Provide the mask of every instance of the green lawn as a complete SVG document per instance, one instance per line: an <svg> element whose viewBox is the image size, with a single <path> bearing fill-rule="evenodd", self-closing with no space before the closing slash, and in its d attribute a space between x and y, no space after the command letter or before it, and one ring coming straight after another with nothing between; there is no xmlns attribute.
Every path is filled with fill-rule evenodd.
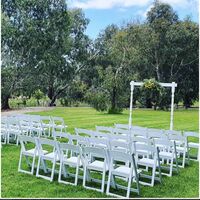
<svg viewBox="0 0 200 200"><path fill-rule="evenodd" d="M2 178L1 197L27 197L37 198L41 197L52 198L60 197L67 198L95 198L107 197L106 195L91 190L87 190L82 187L82 182L80 181L78 186L75 186L59 184L57 180L57 176L55 176L55 180L51 183L45 180L29 175L17 172L20 148L15 145L7 145L2 147L1 151L2 163ZM174 174L171 178L163 176L163 184L157 184L153 187L141 186L141 197L147 198L160 197L180 197L184 198L199 197L199 163L191 161L189 167L188 165L183 169L181 169L179 175ZM74 134L74 127L83 128L94 129L96 125L112 126L115 123L127 123L129 114L127 110L120 114L114 115L110 114L100 113L91 108L56 108L53 110L45 112L34 113L32 114L50 115L63 117L67 125L69 126L68 131ZM142 126L166 129L169 129L170 112L146 110L140 110L133 110L133 124ZM174 130L185 130L198 131L198 110L179 110L175 112L174 123ZM132 193L131 197L137 197L135 193Z"/></svg>

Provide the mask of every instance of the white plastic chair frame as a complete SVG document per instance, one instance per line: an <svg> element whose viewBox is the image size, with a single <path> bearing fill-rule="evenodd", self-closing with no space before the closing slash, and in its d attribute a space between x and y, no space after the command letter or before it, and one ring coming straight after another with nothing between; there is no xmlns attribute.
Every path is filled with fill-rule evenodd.
<svg viewBox="0 0 200 200"><path fill-rule="evenodd" d="M177 135L171 134L169 134L168 137L170 141L175 141L176 145L176 150L178 154L178 157L181 157L181 153L183 157L182 160L181 165L180 163L179 167L184 168L185 166L186 161L187 147L187 141L186 137L178 134Z"/></svg>
<svg viewBox="0 0 200 200"><path fill-rule="evenodd" d="M198 138L198 141L199 139L199 133L195 132L187 131L189 132L184 132L184 136L186 137L187 143L187 154L188 160L199 161L200 159L200 148L199 141L197 142L199 143L189 141L189 137ZM190 151L192 148L197 149L198 153L197 151L197 158L195 159L196 158L191 158Z"/></svg>
<svg viewBox="0 0 200 200"><path fill-rule="evenodd" d="M163 166L161 166L161 170L164 169L165 169L169 170L169 173L160 172L163 173L161 174L171 177L174 170L175 171L178 173L179 173L178 161L177 156L176 143L174 140L173 142L169 140L163 139L157 139L155 140L154 141L154 145L159 148L160 152L159 153L160 158L162 159L162 163L166 160L169 165L169 167ZM174 164L174 160L175 162L175 167L177 168L173 168Z"/></svg>
<svg viewBox="0 0 200 200"><path fill-rule="evenodd" d="M94 147L82 147L82 152L84 163L84 170L83 185L86 189L90 189L102 192L103 194L104 190L105 184L105 179L106 173L108 170L108 166L109 166L107 158L107 152L105 149ZM93 188L95 187L86 186L86 180L89 181L100 182L101 184L101 189ZM101 172L102 174L102 180L91 178L90 173L90 171ZM94 161L94 158L100 158L104 160L102 161L97 160L95 159Z"/></svg>
<svg viewBox="0 0 200 200"><path fill-rule="evenodd" d="M53 124L52 120L50 116L40 116L40 121L41 119L42 127L44 128L45 134L47 129L48 132L48 137L52 136L51 135L51 130L53 126Z"/></svg>
<svg viewBox="0 0 200 200"><path fill-rule="evenodd" d="M1 144L6 144L7 142L8 129L7 118L8 117L2 117L1 120L1 128L0 126L1 130L0 129L1 132ZM3 138L3 143L2 141Z"/></svg>
<svg viewBox="0 0 200 200"><path fill-rule="evenodd" d="M138 176L139 172L137 169L136 163L135 161L134 154L130 154L122 152L116 151L111 151L113 150L109 151L111 161L110 163L108 180L106 194L108 195L112 195L118 197L124 197L120 195L118 195L110 192L110 187L119 188L126 190L127 190L126 197L127 198L129 198L131 190L132 192L136 192L139 196L140 194L139 180ZM125 178L126 181L127 179L128 185L127 187L115 183L115 177ZM117 166L117 162L121 162L125 163L129 162L130 164L130 166L123 165ZM131 188L131 184L133 181L136 182L136 188Z"/></svg>
<svg viewBox="0 0 200 200"><path fill-rule="evenodd" d="M60 160L59 150L58 146L58 142L57 141L44 138L36 138L36 142L39 154L38 164L36 174L37 177L40 177L50 181L51 183L53 180L55 169L56 162ZM43 169L45 174L49 172L47 171L51 171L51 175L50 177L43 175L39 174L39 172L41 161L44 166L43 165ZM53 151L49 153L45 154L44 153L43 145L47 145L52 147L53 149ZM50 169L47 168L46 161L51 161L52 163L52 168Z"/></svg>
<svg viewBox="0 0 200 200"><path fill-rule="evenodd" d="M7 141L8 145L10 141L10 136L14 135L12 136L14 136L14 140L16 140L16 144L17 146L19 142L18 137L18 136L22 134L21 127L18 120L17 121L16 117L11 116L13 117L8 117L7 123L8 125L7 137Z"/></svg>
<svg viewBox="0 0 200 200"><path fill-rule="evenodd" d="M140 177L146 178L151 180L151 183L146 182L142 181L138 181L143 185L145 185L153 187L155 183L155 180L160 182L160 184L162 180L161 169L159 153L159 149L155 147L148 144L138 144L136 141L134 144L135 148L136 162L138 166L142 166L146 167L146 171L148 171L150 167L151 169L152 167L152 176L140 173ZM158 176L156 176L157 171L156 171L158 168ZM142 155L142 158L139 157ZM143 152L143 156L142 154Z"/></svg>
<svg viewBox="0 0 200 200"><path fill-rule="evenodd" d="M28 136L19 136L19 140L21 145L20 157L18 167L18 171L21 172L33 175L34 171L35 163L35 159L37 155L38 157L38 150L36 146L36 143L35 138ZM31 171L25 170L21 168L22 158L24 156L25 156L27 165L30 167L31 167ZM27 142L30 143L34 144L35 147L29 150L27 150L26 145ZM33 159L32 163L29 162L28 157L32 157Z"/></svg>
<svg viewBox="0 0 200 200"><path fill-rule="evenodd" d="M55 132L56 131L57 131L58 128L60 132L68 132L66 131L67 125L65 125L64 119L61 117L51 117L53 125L52 123L52 127Z"/></svg>
<svg viewBox="0 0 200 200"><path fill-rule="evenodd" d="M73 185L77 185L79 176L79 169L82 165L81 158L81 150L79 146L66 143L59 143L60 157L60 167L59 171L58 182L61 183ZM74 183L62 180L62 175L63 173L65 178L70 176L75 177L75 181ZM72 167L76 169L76 173L75 174L69 173L67 169L66 170L66 166ZM77 156L72 156L74 154Z"/></svg>

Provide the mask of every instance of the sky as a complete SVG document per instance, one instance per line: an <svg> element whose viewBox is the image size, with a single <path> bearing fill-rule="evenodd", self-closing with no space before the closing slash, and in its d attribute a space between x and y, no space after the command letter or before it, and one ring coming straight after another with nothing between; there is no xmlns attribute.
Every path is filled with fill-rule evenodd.
<svg viewBox="0 0 200 200"><path fill-rule="evenodd" d="M86 18L90 20L89 24L87 28L86 33L91 39L95 39L101 31L105 29L107 25L114 24L121 26L125 22L138 19L141 21L145 21L147 12L151 9L154 0L67 0L68 8L81 8L85 14ZM177 13L180 19L184 19L186 16L190 16L192 20L199 23L199 0L162 0L162 2L169 3Z"/></svg>

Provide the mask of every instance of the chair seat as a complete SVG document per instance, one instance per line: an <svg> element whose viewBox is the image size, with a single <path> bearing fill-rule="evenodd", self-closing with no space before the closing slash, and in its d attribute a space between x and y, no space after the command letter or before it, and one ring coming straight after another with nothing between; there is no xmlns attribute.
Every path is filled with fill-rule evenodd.
<svg viewBox="0 0 200 200"><path fill-rule="evenodd" d="M188 144L189 147L194 148L199 148L199 144L198 143L190 142Z"/></svg>
<svg viewBox="0 0 200 200"><path fill-rule="evenodd" d="M155 162L153 159L147 158L143 158L138 160L138 165L146 166L153 167ZM158 167L158 162L156 164Z"/></svg>
<svg viewBox="0 0 200 200"><path fill-rule="evenodd" d="M102 161L95 160L95 161L87 165L87 168L90 169L99 171L103 171L104 166L104 162ZM108 167L106 163L106 172L108 169Z"/></svg>
<svg viewBox="0 0 200 200"><path fill-rule="evenodd" d="M55 156L56 152L53 152L43 155L43 158L49 160L53 160ZM57 154L56 161L59 161L59 157Z"/></svg>
<svg viewBox="0 0 200 200"><path fill-rule="evenodd" d="M35 148L25 151L23 151L23 154L33 156L35 152ZM49 151L43 150L43 154L47 154L48 152ZM38 151L36 151L36 156L38 156Z"/></svg>
<svg viewBox="0 0 200 200"><path fill-rule="evenodd" d="M173 153L169 152L163 152L163 151L159 153L160 157L163 158L167 158L165 159L169 158L172 158L173 157Z"/></svg>
<svg viewBox="0 0 200 200"><path fill-rule="evenodd" d="M68 164L72 166L77 166L78 162L78 157L73 156L69 158L66 157L68 156L64 156L63 162L66 164ZM80 159L79 167L80 166L82 166L82 163Z"/></svg>
<svg viewBox="0 0 200 200"><path fill-rule="evenodd" d="M184 149L186 148L177 146L176 149L178 152L184 152L186 150Z"/></svg>
<svg viewBox="0 0 200 200"><path fill-rule="evenodd" d="M131 168L130 168L126 166L120 166L118 167L113 170L112 171L113 174L116 175L124 177L129 177L129 176L131 172ZM134 177L135 176L135 172L133 171L132 177ZM137 172L138 173L140 173L142 171L138 169Z"/></svg>

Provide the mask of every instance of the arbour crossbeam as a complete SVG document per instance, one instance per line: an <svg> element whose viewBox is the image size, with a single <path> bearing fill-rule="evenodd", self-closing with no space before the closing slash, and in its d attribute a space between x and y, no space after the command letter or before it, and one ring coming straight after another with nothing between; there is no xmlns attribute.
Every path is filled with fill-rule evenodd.
<svg viewBox="0 0 200 200"><path fill-rule="evenodd" d="M173 82L171 83L158 83L163 87L171 87L171 106L170 123L170 130L173 130L173 126L174 112L174 98L175 88L177 87L177 83ZM130 105L129 122L129 128L133 127L132 126L132 118L133 102L133 94L134 88L135 86L139 86L139 87L143 85L144 84L143 82L139 82L131 81L130 84L131 88Z"/></svg>

